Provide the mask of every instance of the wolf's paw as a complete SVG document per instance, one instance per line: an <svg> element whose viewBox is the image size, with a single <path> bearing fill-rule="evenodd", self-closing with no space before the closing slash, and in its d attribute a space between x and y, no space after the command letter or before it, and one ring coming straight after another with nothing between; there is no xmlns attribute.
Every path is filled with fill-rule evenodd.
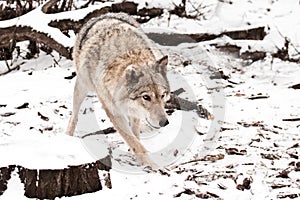
<svg viewBox="0 0 300 200"><path fill-rule="evenodd" d="M137 159L140 164L145 167L146 171L148 169L155 171L157 171L159 168L159 166L151 160L147 154L139 154L138 156L137 154Z"/></svg>

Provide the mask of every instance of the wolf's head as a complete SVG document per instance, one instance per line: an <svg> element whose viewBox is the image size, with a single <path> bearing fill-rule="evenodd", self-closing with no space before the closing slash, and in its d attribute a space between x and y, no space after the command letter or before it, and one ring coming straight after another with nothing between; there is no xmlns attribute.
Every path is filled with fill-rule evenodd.
<svg viewBox="0 0 300 200"><path fill-rule="evenodd" d="M149 127L158 129L165 126L169 123L167 117L164 107L166 102L170 97L170 90L169 85L166 74L167 72L168 57L166 56L153 63L149 64L145 66L136 66L132 65L126 68L126 86L129 97L129 101L127 107L128 111L131 116L139 119L145 122Z"/></svg>

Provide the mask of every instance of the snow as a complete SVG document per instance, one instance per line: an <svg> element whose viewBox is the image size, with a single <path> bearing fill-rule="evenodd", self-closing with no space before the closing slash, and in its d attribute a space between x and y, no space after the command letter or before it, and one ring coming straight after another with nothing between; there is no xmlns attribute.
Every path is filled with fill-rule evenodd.
<svg viewBox="0 0 300 200"><path fill-rule="evenodd" d="M206 20L183 19L172 15L169 22L167 11L161 16L141 26L148 32L207 33L217 34L225 30L238 30L263 25L269 32L263 41L235 40L225 37L206 42L183 44L176 46L160 46L164 52L170 56L168 74L172 90L183 87L186 91L180 97L198 101L216 117L212 121L199 118L195 112L176 111L169 117L170 125L158 132L144 133L141 137L151 157L159 163L170 176L154 172L147 172L138 166L119 134L97 135L80 138L88 133L113 126L112 125L94 94L90 94L83 104L76 137L64 136L72 106L72 94L75 79L64 79L75 71L72 61L60 57L56 52L49 55L41 52L39 57L29 60L19 58L12 64L21 65L21 69L0 77L0 133L0 167L11 165L21 165L25 167L38 169L59 168L90 162L107 155L107 147L113 151L113 168L110 172L112 183L112 189L105 188L98 192L70 197L64 197L60 199L170 199L187 189L196 193L191 195L182 193L177 199L196 199L196 194L210 192L222 199L277 199L279 194L299 194L299 184L300 174L293 169L292 162L299 162L299 159L292 158L289 154L293 153L299 156L299 147L291 148L300 141L299 131L300 127L299 122L282 121L284 119L300 117L299 91L288 87L299 83L300 65L272 58L269 54L264 60L248 63L228 53L220 52L209 44L235 44L242 47L242 51L246 51L249 45L252 50L262 50L274 52L284 46L284 37L288 37L296 49L300 45L299 26L299 2L295 0L285 1L279 0L235 1L230 5L227 0L214 4L210 1L202 1L212 8ZM8 188L0 199L28 199L23 196L24 189L15 171L8 183ZM73 37L67 39L62 33L52 28L42 26L38 19L33 23L36 30L47 30L56 40L67 46L72 46L74 41ZM42 12L38 9L21 18L0 22L0 28L9 24L32 24L31 17ZM143 6L147 2L149 8L159 6L170 9L181 1L151 1L143 0L139 6ZM72 19L77 19L99 6L99 4L80 11L60 14L63 19L66 14ZM211 80L212 72L221 70L230 76L229 81L221 79ZM246 177L252 180L250 190L237 190L237 184L241 184ZM224 158L214 161L189 161L223 153ZM230 148L247 151L245 155L230 155L225 151ZM282 170L290 169L289 178L280 178L276 177ZM273 160L263 158L261 154L276 154L281 158ZM291 186L275 189L270 186L279 183ZM248 98L262 94L265 98L252 100ZM1 73L6 69L5 62L0 62ZM42 15L47 22L53 19L51 15ZM24 103L29 103L28 108L16 109ZM291 55L296 54L296 50L292 48ZM188 66L183 66L184 61L189 61ZM220 185L226 186L226 190L220 189ZM15 113L9 116L3 116L8 113ZM43 119L38 113L49 119Z"/></svg>

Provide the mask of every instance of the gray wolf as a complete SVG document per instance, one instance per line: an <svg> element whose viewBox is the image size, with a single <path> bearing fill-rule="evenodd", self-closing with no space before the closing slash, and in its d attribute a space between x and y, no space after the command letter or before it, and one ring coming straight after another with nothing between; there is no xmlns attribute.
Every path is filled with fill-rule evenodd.
<svg viewBox="0 0 300 200"><path fill-rule="evenodd" d="M133 18L126 14L122 13L113 14L109 13L93 19L86 23L78 34L73 51L73 57L76 65L77 77L74 90L72 115L70 119L66 134L73 135L78 118L78 113L81 104L89 91L94 91L114 126L127 143L141 165L157 168L157 166L150 158L140 140L140 130L143 124L156 130L169 124L167 115L164 109L164 105L170 96L170 90L167 78L167 71L168 57L163 55L161 51L155 46L154 42L147 38L137 22Z"/></svg>

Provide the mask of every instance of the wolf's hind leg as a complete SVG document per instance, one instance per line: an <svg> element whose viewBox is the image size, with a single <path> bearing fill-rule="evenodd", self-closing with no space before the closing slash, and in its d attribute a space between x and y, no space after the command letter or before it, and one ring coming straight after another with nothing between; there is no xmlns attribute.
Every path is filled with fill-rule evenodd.
<svg viewBox="0 0 300 200"><path fill-rule="evenodd" d="M81 105L88 92L87 89L84 84L80 79L81 78L77 77L75 84L73 96L73 108L71 117L69 121L68 127L66 133L68 135L73 136L74 130L75 130L78 119L78 113Z"/></svg>

